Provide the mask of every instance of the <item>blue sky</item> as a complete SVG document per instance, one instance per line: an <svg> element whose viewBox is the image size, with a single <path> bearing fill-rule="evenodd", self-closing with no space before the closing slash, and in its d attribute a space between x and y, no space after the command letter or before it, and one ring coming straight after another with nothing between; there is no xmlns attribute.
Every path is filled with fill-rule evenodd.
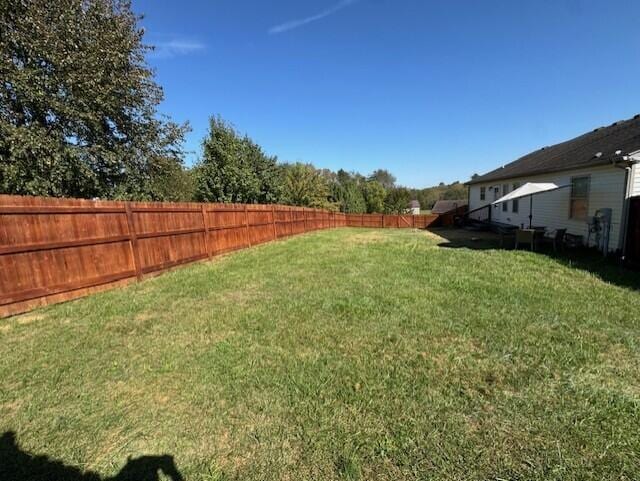
<svg viewBox="0 0 640 481"><path fill-rule="evenodd" d="M420 187L469 178L472 173L488 171L530 151L640 113L640 1L537 0L533 1L453 0L228 0L164 2L133 0L134 11L145 14L146 41L159 47L149 58L167 97L160 110L179 121L188 120L194 128L188 139L189 163L198 158L210 115L220 114L282 161L303 161L335 170L342 168L368 173L379 167L392 171L405 186Z"/></svg>

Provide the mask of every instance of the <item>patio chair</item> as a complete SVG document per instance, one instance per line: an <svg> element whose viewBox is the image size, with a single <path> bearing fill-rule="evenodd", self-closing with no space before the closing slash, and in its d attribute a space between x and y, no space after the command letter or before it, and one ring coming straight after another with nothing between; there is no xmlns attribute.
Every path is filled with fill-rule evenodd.
<svg viewBox="0 0 640 481"><path fill-rule="evenodd" d="M551 231L551 235L543 237L543 241L545 244L549 244L553 246L554 253L558 253L562 250L564 246L565 238L567 231L567 229L556 229L555 231Z"/></svg>
<svg viewBox="0 0 640 481"><path fill-rule="evenodd" d="M584 240L582 235L578 235L567 233L566 233L564 237L564 242L566 247L571 248L578 248L584 246L583 242Z"/></svg>
<svg viewBox="0 0 640 481"><path fill-rule="evenodd" d="M531 251L535 250L536 233L535 229L517 229L515 237L515 248L518 249L521 244L525 244L530 246Z"/></svg>

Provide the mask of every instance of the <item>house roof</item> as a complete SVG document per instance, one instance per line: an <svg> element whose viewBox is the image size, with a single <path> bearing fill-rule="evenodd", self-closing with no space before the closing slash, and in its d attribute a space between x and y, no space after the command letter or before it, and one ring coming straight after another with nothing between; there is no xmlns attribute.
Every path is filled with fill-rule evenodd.
<svg viewBox="0 0 640 481"><path fill-rule="evenodd" d="M420 208L420 202L417 200L412 200L409 205L410 208Z"/></svg>
<svg viewBox="0 0 640 481"><path fill-rule="evenodd" d="M617 122L605 127L601 127L573 139L535 151L499 168L471 180L466 184L474 184L543 173L570 170L608 164L616 160L620 160L621 156L633 153L640 150L640 114L630 119ZM621 151L620 155L615 153Z"/></svg>
<svg viewBox="0 0 640 481"><path fill-rule="evenodd" d="M452 211L458 208L458 207L462 207L467 205L467 200L438 200L435 204L431 210L431 214L444 214Z"/></svg>

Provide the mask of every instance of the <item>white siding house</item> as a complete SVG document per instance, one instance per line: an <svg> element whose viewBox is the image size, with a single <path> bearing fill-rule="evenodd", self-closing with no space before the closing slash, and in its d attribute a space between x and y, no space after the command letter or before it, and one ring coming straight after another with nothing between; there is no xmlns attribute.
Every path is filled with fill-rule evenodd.
<svg viewBox="0 0 640 481"><path fill-rule="evenodd" d="M598 208L612 208L612 222L609 245L612 251L621 248L620 240L625 192L625 171L619 168L603 167L550 174L545 174L528 177L521 177L500 181L470 185L470 209L472 210L489 204L495 200L527 182L550 182L560 185L571 184L571 177L589 177L590 185L587 216L593 216ZM586 218L570 218L570 200L571 188L565 188L535 196L533 200L533 224L553 229L566 228L569 233L583 236L586 242L588 235L588 227ZM530 202L528 198L515 201L503 203L492 208L492 221L525 227L529 225ZM483 186L490 195L485 195L485 201L480 199L480 192ZM494 199L495 188L498 196ZM507 190L503 190L506 184Z"/></svg>
<svg viewBox="0 0 640 481"><path fill-rule="evenodd" d="M636 163L632 168L631 196L640 196L640 165ZM640 162L640 154L635 155L637 156L633 156L636 162Z"/></svg>
<svg viewBox="0 0 640 481"><path fill-rule="evenodd" d="M569 187L533 196L533 226L543 226L550 230L565 228L568 233L582 236L585 243L588 237L588 218L602 208L612 208L612 214L609 245L611 251L622 251L626 229L628 198L640 195L640 164L634 162L640 161L640 119L636 118L599 129L570 141L535 152L469 182L469 212L473 211L488 205L499 198L528 182L542 183L549 182ZM529 227L530 197L491 206L491 222ZM587 187L586 201L573 192L578 190L576 182Z"/></svg>

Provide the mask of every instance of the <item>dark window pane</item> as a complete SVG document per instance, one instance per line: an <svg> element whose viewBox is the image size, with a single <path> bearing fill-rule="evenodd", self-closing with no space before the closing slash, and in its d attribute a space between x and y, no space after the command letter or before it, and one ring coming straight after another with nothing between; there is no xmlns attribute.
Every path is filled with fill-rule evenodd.
<svg viewBox="0 0 640 481"><path fill-rule="evenodd" d="M589 177L581 177L572 179L572 197L575 198L583 197L587 197L589 192Z"/></svg>

